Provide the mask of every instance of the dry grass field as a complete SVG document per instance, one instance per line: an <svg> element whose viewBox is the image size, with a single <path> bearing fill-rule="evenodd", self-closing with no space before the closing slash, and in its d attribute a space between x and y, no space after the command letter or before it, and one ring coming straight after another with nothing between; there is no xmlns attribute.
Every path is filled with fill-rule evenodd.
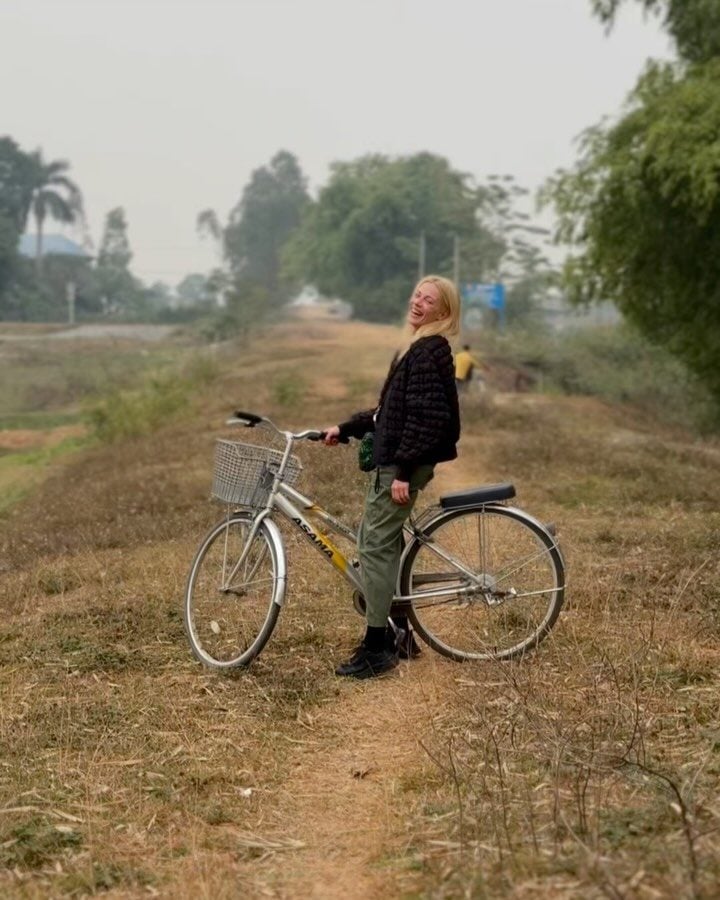
<svg viewBox="0 0 720 900"><path fill-rule="evenodd" d="M519 505L557 526L568 567L567 606L552 634L533 656L514 664L458 665L426 651L385 678L361 684L340 682L332 672L363 631L345 588L310 546L288 534L291 591L277 629L260 658L247 670L224 676L204 671L192 658L182 629L181 600L188 566L201 534L222 511L208 502L213 441L233 407L263 412L288 427L323 427L372 402L397 337L389 327L302 320L270 329L249 346L230 347L212 382L194 394L190 410L148 435L88 447L56 461L0 519L0 894L5 897L330 898L714 898L720 893L720 593L720 447L591 399L496 393L467 399L459 460L441 468L424 503L448 489L507 479L516 483ZM364 483L350 448L301 447L304 487L329 509L357 520Z"/></svg>

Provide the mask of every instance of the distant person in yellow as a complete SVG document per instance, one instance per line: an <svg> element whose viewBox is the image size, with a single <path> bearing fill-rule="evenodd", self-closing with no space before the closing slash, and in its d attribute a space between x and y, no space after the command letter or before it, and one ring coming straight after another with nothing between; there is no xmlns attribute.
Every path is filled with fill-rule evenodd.
<svg viewBox="0 0 720 900"><path fill-rule="evenodd" d="M488 371L488 366L470 352L470 346L465 344L460 352L458 352L455 358L455 377L457 389L459 393L467 392L469 386L472 380L473 374L476 368Z"/></svg>

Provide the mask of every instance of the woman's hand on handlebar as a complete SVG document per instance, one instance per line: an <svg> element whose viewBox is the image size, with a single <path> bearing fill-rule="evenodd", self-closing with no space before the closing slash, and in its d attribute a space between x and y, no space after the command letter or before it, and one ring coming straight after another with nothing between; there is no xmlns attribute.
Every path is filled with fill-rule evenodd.
<svg viewBox="0 0 720 900"><path fill-rule="evenodd" d="M340 430L339 426L332 426L323 430L323 441L326 445L331 446L337 445L339 443L340 435Z"/></svg>

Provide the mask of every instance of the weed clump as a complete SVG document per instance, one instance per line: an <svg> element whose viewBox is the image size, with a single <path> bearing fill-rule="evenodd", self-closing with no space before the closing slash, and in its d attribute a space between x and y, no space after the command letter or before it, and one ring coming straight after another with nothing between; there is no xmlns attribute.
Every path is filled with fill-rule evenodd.
<svg viewBox="0 0 720 900"><path fill-rule="evenodd" d="M68 826L51 824L41 817L35 817L9 829L4 835L0 835L0 861L4 867L18 867L28 869L38 869L69 851L80 849L82 842L82 835L74 829Z"/></svg>
<svg viewBox="0 0 720 900"><path fill-rule="evenodd" d="M620 325L581 328L556 334L514 331L504 335L483 335L477 339L491 363L500 358L504 364L512 364L534 382L536 390L571 395L595 396L614 403L628 404L661 421L713 431L720 427L720 413L707 392L679 361L660 348L651 345L628 326Z"/></svg>
<svg viewBox="0 0 720 900"><path fill-rule="evenodd" d="M114 391L90 408L88 415L96 436L103 442L110 443L151 433L161 425L174 419L189 406L191 398L196 391L216 378L218 373L217 365L209 358L197 358L184 373L169 373L151 376L137 389Z"/></svg>

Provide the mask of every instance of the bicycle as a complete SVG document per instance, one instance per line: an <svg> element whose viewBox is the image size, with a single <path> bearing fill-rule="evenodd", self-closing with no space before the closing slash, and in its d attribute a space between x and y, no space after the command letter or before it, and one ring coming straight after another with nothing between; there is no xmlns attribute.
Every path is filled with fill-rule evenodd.
<svg viewBox="0 0 720 900"><path fill-rule="evenodd" d="M507 502L516 495L512 483L500 483L447 494L405 524L405 541L392 613L407 616L417 635L435 651L453 660L506 660L521 657L535 649L555 624L564 602L565 566L553 529ZM303 467L291 450L298 440L321 441L322 431L306 430L297 433L281 430L265 417L238 411L225 424L268 427L285 440L285 451L221 439L217 440L212 495L227 504L227 515L204 536L191 565L184 600L184 624L194 656L210 668L223 669L248 665L261 651L271 636L284 603L288 574L284 542L275 518L279 515L291 523L352 586L355 609L364 615L361 574L358 561L349 559L312 520L318 520L334 534L355 542L355 531L293 487Z"/></svg>

